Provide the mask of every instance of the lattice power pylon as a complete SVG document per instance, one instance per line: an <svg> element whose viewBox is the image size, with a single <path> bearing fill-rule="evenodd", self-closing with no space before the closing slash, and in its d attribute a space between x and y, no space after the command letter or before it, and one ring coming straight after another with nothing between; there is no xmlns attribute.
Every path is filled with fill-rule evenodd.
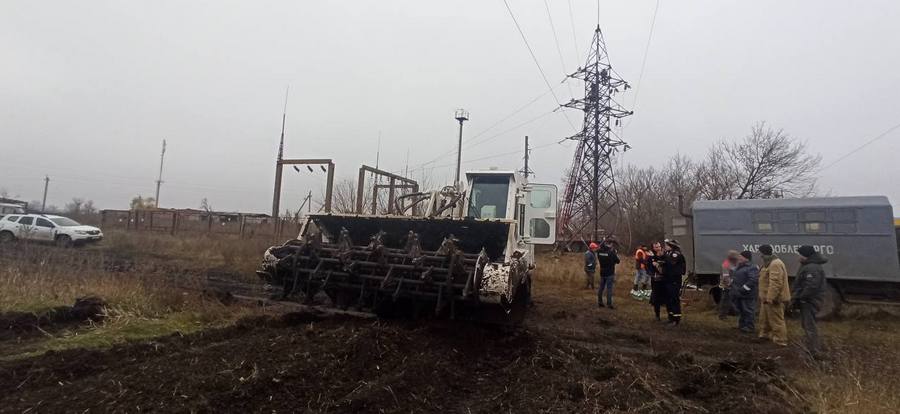
<svg viewBox="0 0 900 414"><path fill-rule="evenodd" d="M598 26L595 32L591 49L585 66L568 77L584 80L585 96L580 99L574 99L562 106L569 108L581 109L584 113L582 131L569 138L579 141L569 173L560 218L560 238L566 242L599 240L615 230L604 227L615 211L618 200L613 169L613 157L620 149L625 150L629 148L613 130L613 124L620 124L619 119L632 114L614 100L616 94L630 88L627 82L619 78L611 66L602 32Z"/></svg>

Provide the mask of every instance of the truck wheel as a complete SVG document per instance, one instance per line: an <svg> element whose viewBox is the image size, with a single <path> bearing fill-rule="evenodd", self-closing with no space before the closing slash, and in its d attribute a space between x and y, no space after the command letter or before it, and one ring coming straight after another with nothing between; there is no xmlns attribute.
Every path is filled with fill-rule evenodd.
<svg viewBox="0 0 900 414"><path fill-rule="evenodd" d="M826 319L834 317L839 314L843 300L840 293L833 284L827 282L823 303L815 317L818 319Z"/></svg>
<svg viewBox="0 0 900 414"><path fill-rule="evenodd" d="M56 244L58 247L67 248L71 247L73 245L71 237L67 235L61 235L56 238Z"/></svg>
<svg viewBox="0 0 900 414"><path fill-rule="evenodd" d="M0 243L4 243L2 244L9 243L15 241L15 237L11 232L7 231L2 231L4 232L0 232Z"/></svg>

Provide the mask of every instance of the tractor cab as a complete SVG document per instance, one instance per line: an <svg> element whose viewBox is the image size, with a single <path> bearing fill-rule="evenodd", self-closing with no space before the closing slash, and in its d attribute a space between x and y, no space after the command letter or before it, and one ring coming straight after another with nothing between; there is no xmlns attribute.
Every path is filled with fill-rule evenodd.
<svg viewBox="0 0 900 414"><path fill-rule="evenodd" d="M529 183L518 172L489 170L481 171L467 172L468 192L464 216L471 219L513 221L516 226L515 234L518 241L527 244L551 244L555 243L557 204L557 190L556 185Z"/></svg>

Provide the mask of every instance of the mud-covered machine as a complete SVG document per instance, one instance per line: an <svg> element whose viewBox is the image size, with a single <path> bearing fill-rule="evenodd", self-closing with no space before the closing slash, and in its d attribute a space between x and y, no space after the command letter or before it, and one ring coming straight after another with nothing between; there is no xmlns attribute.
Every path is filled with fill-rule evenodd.
<svg viewBox="0 0 900 414"><path fill-rule="evenodd" d="M503 171L468 172L466 191L449 186L440 191L411 193L396 198L392 215L338 214L316 214L308 216L303 224L298 238L268 249L258 274L271 286L281 288L283 297L345 309L350 308L374 312L380 315L413 314L514 323L520 322L530 301L532 272L534 268L534 244L554 244L556 231L557 191L554 185L526 183L518 173Z"/></svg>

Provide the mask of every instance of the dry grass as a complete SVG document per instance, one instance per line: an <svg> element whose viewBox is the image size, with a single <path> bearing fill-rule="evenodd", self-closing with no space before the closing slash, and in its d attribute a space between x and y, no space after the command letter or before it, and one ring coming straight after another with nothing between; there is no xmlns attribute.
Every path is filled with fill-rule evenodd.
<svg viewBox="0 0 900 414"><path fill-rule="evenodd" d="M282 241L258 239L243 239L230 235L171 235L164 233L114 231L108 234L100 248L111 254L129 257L154 257L176 262L180 266L188 268L217 269L226 269L237 274L253 275L265 249Z"/></svg>
<svg viewBox="0 0 900 414"><path fill-rule="evenodd" d="M848 305L844 307L843 316L835 320L819 322L819 331L826 345L829 361L819 362L798 356L799 363L789 367L788 375L807 403L811 411L819 413L895 413L900 411L900 352L896 351L900 339L900 323L897 318L898 309ZM537 257L537 271L535 277L535 289L582 289L584 285L582 254L568 254L560 256L548 254ZM685 323L709 333L709 343L715 343L718 335L735 335L730 326L735 323L733 317L726 324L719 320L706 291L688 291L683 298ZM617 267L616 300L628 306L619 306L616 312L625 314L626 318L646 319L650 317L649 307L629 305L633 301L629 296L633 279L633 260L622 256L622 263ZM789 337L798 354L802 353L803 331L797 319L788 319Z"/></svg>
<svg viewBox="0 0 900 414"><path fill-rule="evenodd" d="M269 243L226 237L175 237L165 234L112 233L102 244L81 249L65 249L21 243L11 246L0 246L0 300L0 313L17 311L39 314L53 307L72 305L78 297L99 296L108 302L106 320L100 324L87 325L46 336L40 341L26 341L8 357L24 357L52 349L106 346L123 341L141 339L178 332L185 333L229 323L256 310L237 306L225 306L202 293L206 276L210 271L245 280L255 279L254 270Z"/></svg>

